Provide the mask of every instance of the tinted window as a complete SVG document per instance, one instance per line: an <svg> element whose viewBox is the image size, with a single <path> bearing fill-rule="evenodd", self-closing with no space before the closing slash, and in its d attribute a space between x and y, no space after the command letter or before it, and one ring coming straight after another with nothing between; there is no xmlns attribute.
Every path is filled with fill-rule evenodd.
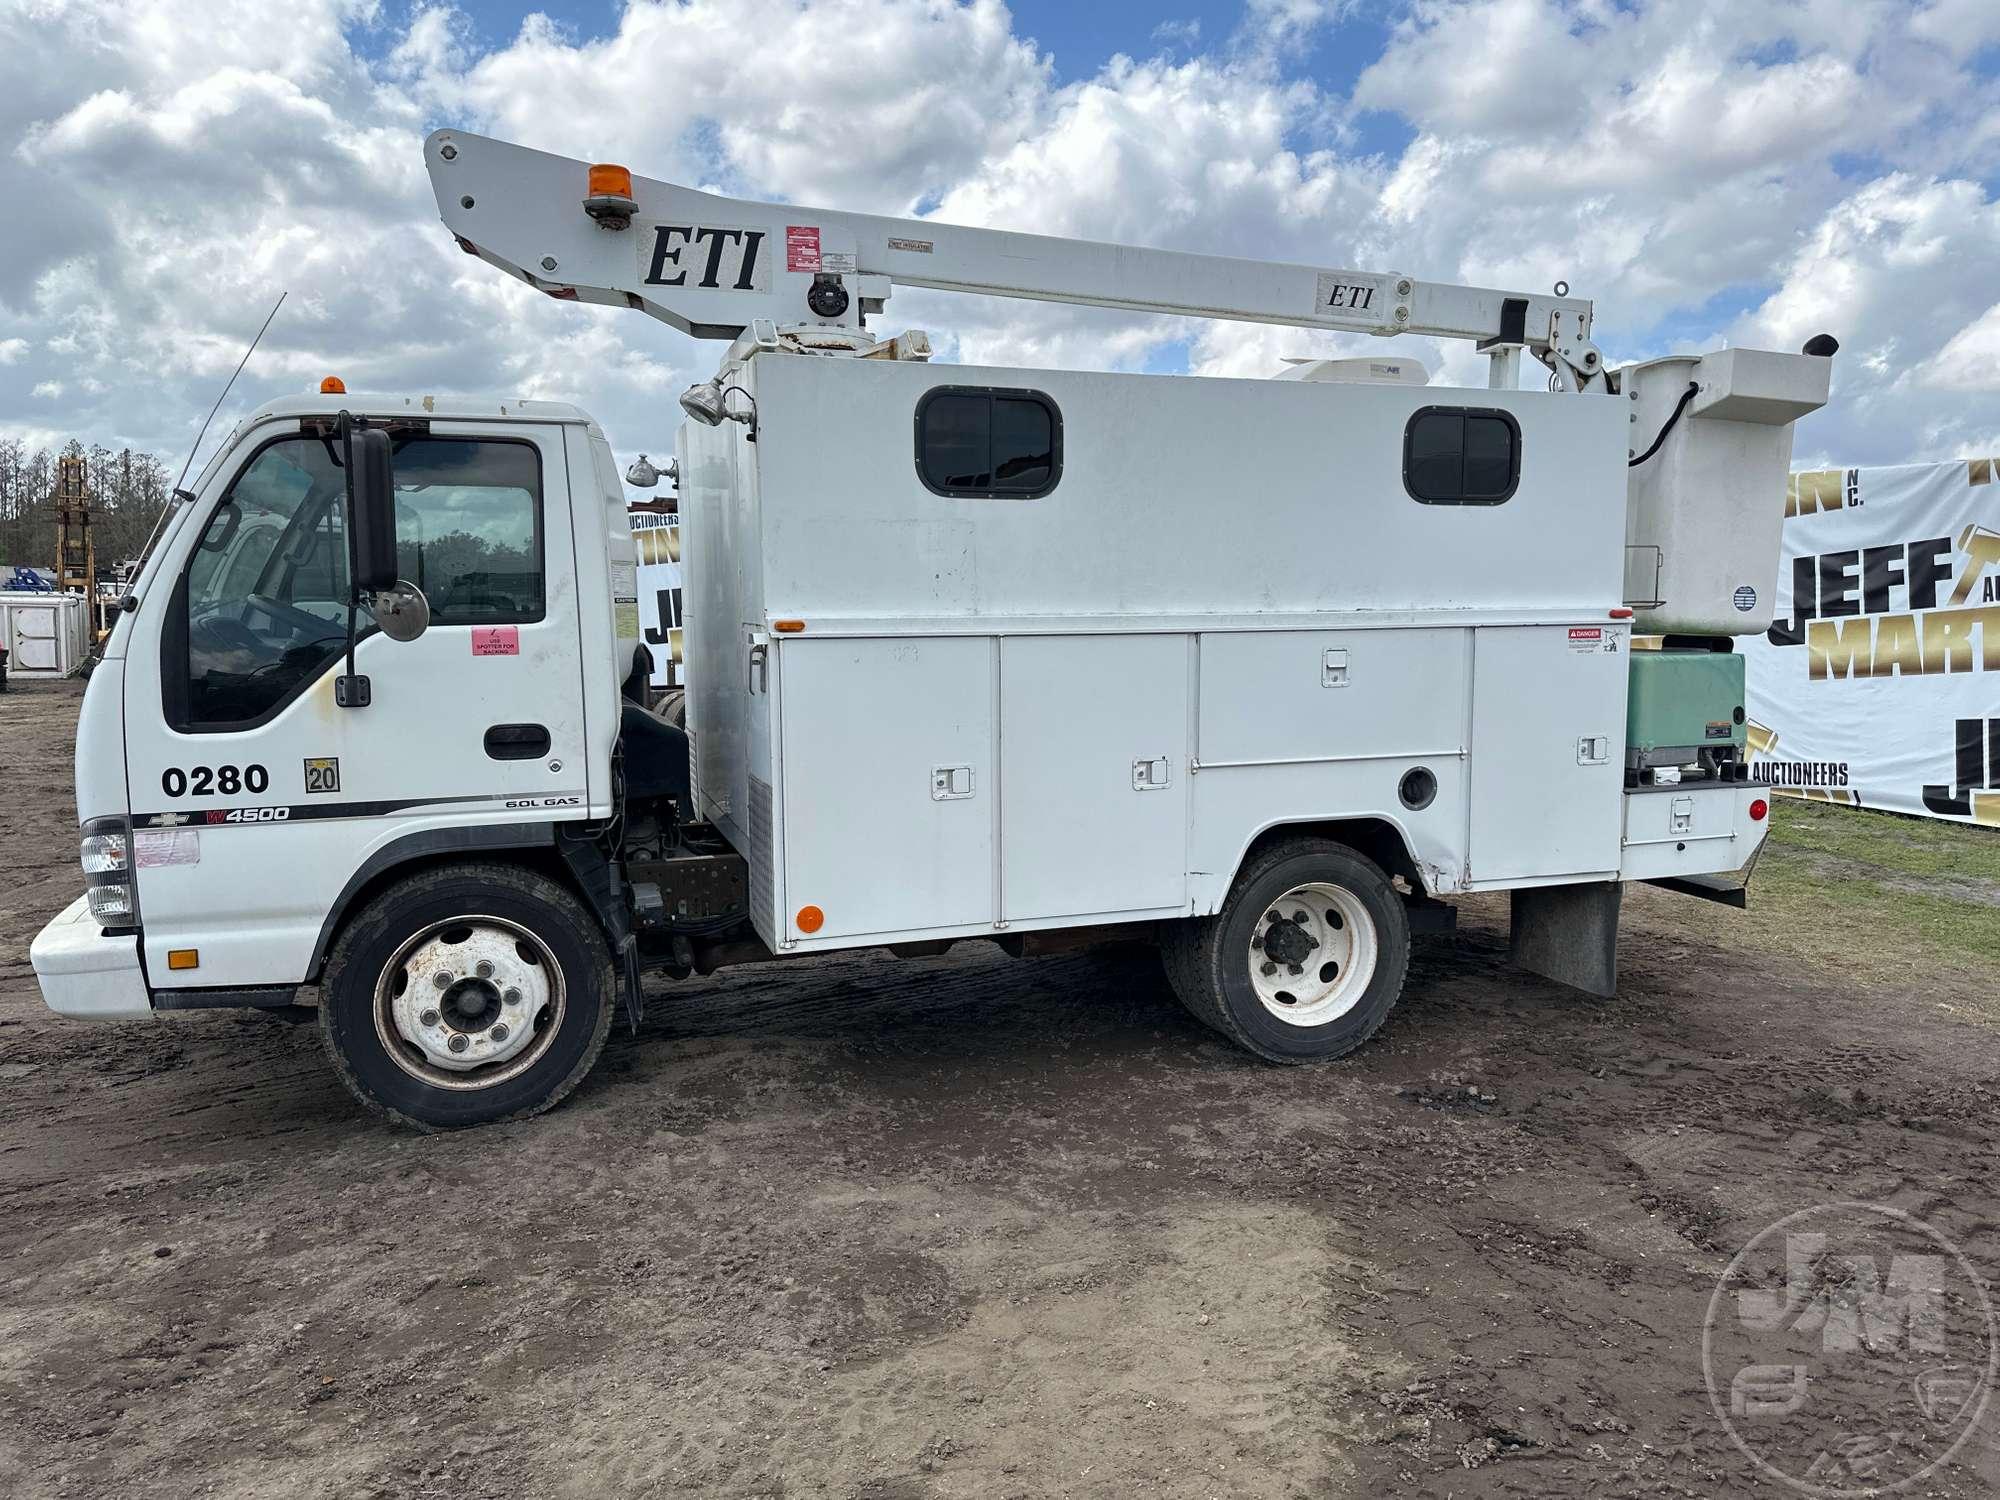
<svg viewBox="0 0 2000 1500"><path fill-rule="evenodd" d="M530 444L502 441L420 437L399 443L394 456L399 574L422 589L430 605L432 625L533 621L544 617L545 593L540 538L540 473L537 452Z"/></svg>
<svg viewBox="0 0 2000 1500"><path fill-rule="evenodd" d="M188 726L218 727L259 719L290 697L296 687L317 676L344 648L348 582L347 545L343 527L345 479L324 443L301 436L271 444L252 460L214 512L189 563L175 638L184 643L187 692L182 721Z"/></svg>
<svg viewBox="0 0 2000 1500"><path fill-rule="evenodd" d="M1519 481L1520 439L1518 426L1508 413L1491 410L1432 407L1415 413L1405 429L1404 478L1407 491L1420 502L1439 504L1498 504L1510 498Z"/></svg>
<svg viewBox="0 0 2000 1500"><path fill-rule="evenodd" d="M1053 402L1037 392L946 387L928 392L918 404L916 423L917 468L924 483L935 492L952 496L1031 498L1048 493L1059 480L1061 467L1061 421Z"/></svg>

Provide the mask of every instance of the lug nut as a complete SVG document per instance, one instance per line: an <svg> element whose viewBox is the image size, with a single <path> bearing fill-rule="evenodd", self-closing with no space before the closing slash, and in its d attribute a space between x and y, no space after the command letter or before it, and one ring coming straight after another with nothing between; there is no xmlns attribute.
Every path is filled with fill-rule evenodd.
<svg viewBox="0 0 2000 1500"><path fill-rule="evenodd" d="M522 998L521 992L516 988L509 987L503 994L504 1004L513 1005L521 1004Z"/></svg>
<svg viewBox="0 0 2000 1500"><path fill-rule="evenodd" d="M456 1053L465 1051L469 1045L469 1038L462 1033L452 1035L447 1044L450 1050Z"/></svg>
<svg viewBox="0 0 2000 1500"><path fill-rule="evenodd" d="M505 1023L496 1023L491 1029L490 1034L493 1041L498 1042L504 1041L509 1033Z"/></svg>
<svg viewBox="0 0 2000 1500"><path fill-rule="evenodd" d="M475 974L482 979L490 978L495 970L490 961L480 960L475 967Z"/></svg>
<svg viewBox="0 0 2000 1500"><path fill-rule="evenodd" d="M1302 925L1307 921L1307 916L1305 912L1301 910L1296 910L1292 915L1292 920L1295 924Z"/></svg>
<svg viewBox="0 0 2000 1500"><path fill-rule="evenodd" d="M1300 965L1294 964L1289 966L1289 973L1294 976L1301 975L1303 971Z"/></svg>
<svg viewBox="0 0 2000 1500"><path fill-rule="evenodd" d="M427 1008L421 1013L420 1020L424 1026L435 1026L439 1024L441 1019L440 1012L434 1008Z"/></svg>
<svg viewBox="0 0 2000 1500"><path fill-rule="evenodd" d="M454 976L447 972L438 972L434 977L434 985L440 990L448 989L454 981Z"/></svg>
<svg viewBox="0 0 2000 1500"><path fill-rule="evenodd" d="M1261 973L1266 976L1274 975L1277 971L1277 964L1267 961L1261 965Z"/></svg>

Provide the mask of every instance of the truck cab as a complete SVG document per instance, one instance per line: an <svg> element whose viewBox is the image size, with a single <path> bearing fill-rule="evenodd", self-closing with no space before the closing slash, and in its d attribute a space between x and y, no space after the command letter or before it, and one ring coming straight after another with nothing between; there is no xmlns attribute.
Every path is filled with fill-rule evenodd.
<svg viewBox="0 0 2000 1500"><path fill-rule="evenodd" d="M338 393L270 402L249 416L173 513L126 599L86 693L78 735L77 796L89 890L35 950L51 1004L82 1015L125 1016L178 1007L283 1000L322 971L334 933L329 925L377 875L422 854L546 843L557 821L609 817L616 804L612 756L620 734L619 682L638 645L635 566L618 479L604 435L580 410L554 402L377 399ZM362 611L351 640L347 488L338 430L349 419L387 433L393 453L396 570L428 600L429 626L416 640L393 640ZM344 677L366 681L367 703L343 707L335 690Z"/></svg>

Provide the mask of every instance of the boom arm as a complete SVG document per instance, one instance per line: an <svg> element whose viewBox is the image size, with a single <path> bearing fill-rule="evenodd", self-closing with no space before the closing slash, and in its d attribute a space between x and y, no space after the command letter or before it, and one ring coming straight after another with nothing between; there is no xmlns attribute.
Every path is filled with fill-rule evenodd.
<svg viewBox="0 0 2000 1500"><path fill-rule="evenodd" d="M1402 333L1472 339L1504 355L1524 346L1574 390L1602 384L1602 359L1589 340L1592 306L1588 300L1422 282L1408 276L1203 255L733 199L622 173L593 182L590 164L459 131L437 131L426 141L426 161L442 218L464 249L558 298L637 308L697 337L733 339L753 322L854 329L900 285L1117 308L1142 312L1392 335Z"/></svg>

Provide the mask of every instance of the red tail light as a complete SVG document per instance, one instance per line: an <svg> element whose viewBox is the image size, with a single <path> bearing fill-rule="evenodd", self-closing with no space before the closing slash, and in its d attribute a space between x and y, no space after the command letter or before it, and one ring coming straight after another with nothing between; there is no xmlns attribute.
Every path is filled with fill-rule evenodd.
<svg viewBox="0 0 2000 1500"><path fill-rule="evenodd" d="M1759 798L1752 801L1748 809L1749 815L1753 821L1762 821L1768 816L1769 806L1765 799Z"/></svg>

